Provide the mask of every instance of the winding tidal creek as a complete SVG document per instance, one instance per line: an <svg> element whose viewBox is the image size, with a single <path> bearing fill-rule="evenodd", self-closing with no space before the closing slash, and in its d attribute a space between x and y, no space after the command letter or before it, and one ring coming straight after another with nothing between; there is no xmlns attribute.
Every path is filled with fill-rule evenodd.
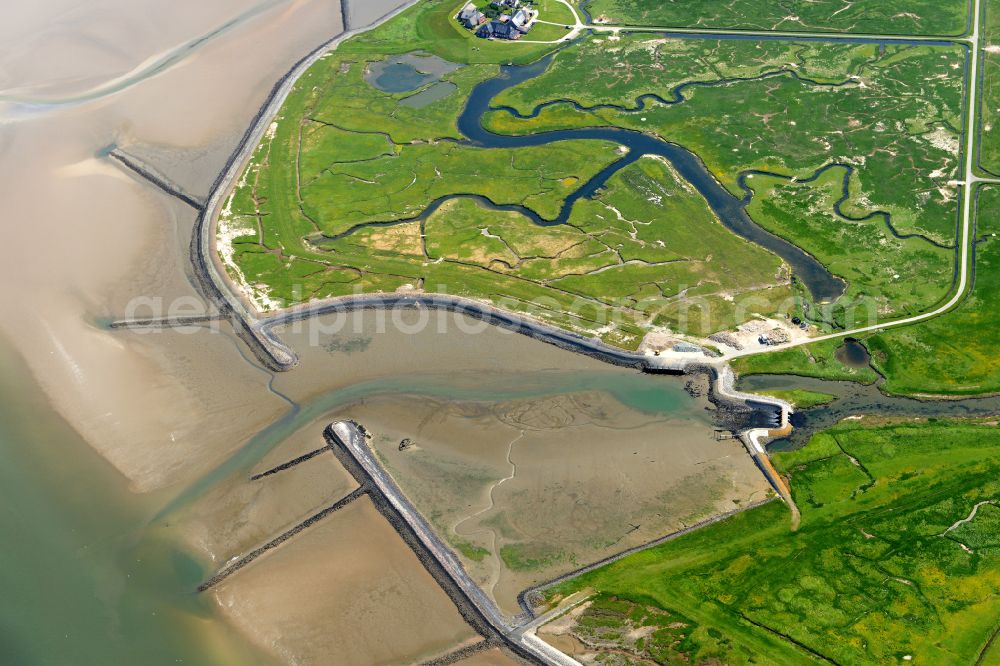
<svg viewBox="0 0 1000 666"><path fill-rule="evenodd" d="M555 56L550 55L528 65L502 66L500 75L475 86L457 124L459 130L471 144L485 148L507 149L539 146L573 140L596 140L616 143L628 149L626 155L606 167L565 198L557 216L551 219L543 218L527 207L515 204L496 204L481 195L453 194L436 198L416 217L384 222L365 222L336 235L319 234L312 240L319 245L344 238L363 228L397 225L416 220L424 222L446 202L462 198L474 200L481 207L491 210L520 213L540 227L566 224L577 201L592 197L618 172L647 155L665 158L705 199L722 224L738 235L769 250L783 259L808 289L816 303L831 302L843 294L846 284L808 253L757 225L745 211L752 195L748 188L742 198L733 195L710 173L700 158L682 146L637 131L608 127L550 131L526 135L499 135L486 130L481 123L485 114L496 110L527 118L536 116L545 103L524 117L508 107L495 107L492 102L501 93L544 73ZM441 71L438 58L409 57L392 59L372 65L367 76L369 83L386 92L407 92L436 79ZM709 84L691 82L674 88L672 100L665 100L657 95L644 96L637 101L637 109L617 109L631 111L643 108L647 97L669 104L682 103L684 87L720 85L731 82L726 80ZM783 75L790 72L776 70L763 77ZM546 104L566 103L561 100Z"/></svg>
<svg viewBox="0 0 1000 666"><path fill-rule="evenodd" d="M786 261L817 302L833 301L843 293L846 285L813 257L796 246L765 230L751 219L745 209L746 201L733 195L721 185L697 156L683 147L636 131L613 128L591 128L544 132L525 136L504 136L487 131L482 125L482 117L491 110L494 98L504 91L543 73L551 61L551 55L527 66L503 66L500 76L482 83L475 88L458 123L459 130L475 144L490 148L516 148L542 145L571 140L598 140L614 142L628 148L628 154L599 172L565 200L558 216L553 220L544 220L527 210L523 211L537 224L562 224L567 221L574 204L578 199L591 197L616 173L648 154L665 158L705 199L722 224L738 235L771 251Z"/></svg>

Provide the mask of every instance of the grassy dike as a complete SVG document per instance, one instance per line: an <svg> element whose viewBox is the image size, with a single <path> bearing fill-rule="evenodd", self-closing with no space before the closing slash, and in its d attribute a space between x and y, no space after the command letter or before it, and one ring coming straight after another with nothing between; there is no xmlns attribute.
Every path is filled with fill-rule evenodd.
<svg viewBox="0 0 1000 666"><path fill-rule="evenodd" d="M954 421L873 424L851 421L815 436L802 450L774 455L775 465L790 478L792 491L803 515L800 530L790 533L781 503L765 505L572 580L551 591L553 600L585 588L596 594L596 604L584 612L574 631L577 637L665 663L692 662L804 664L809 663L868 664L904 663L906 654L917 664L973 663L1000 618L1000 539L996 530L1000 507L983 503L974 519L962 524L976 504L1000 500L1000 430L992 423Z"/></svg>

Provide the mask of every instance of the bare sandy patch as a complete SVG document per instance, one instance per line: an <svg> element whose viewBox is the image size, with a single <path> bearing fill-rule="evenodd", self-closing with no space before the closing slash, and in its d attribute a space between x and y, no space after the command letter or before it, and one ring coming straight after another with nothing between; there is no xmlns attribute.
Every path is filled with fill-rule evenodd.
<svg viewBox="0 0 1000 666"><path fill-rule="evenodd" d="M410 255L423 255L420 223L415 221L391 226L367 232L368 244L375 250L390 251Z"/></svg>
<svg viewBox="0 0 1000 666"><path fill-rule="evenodd" d="M320 664L327 666L384 663L418 663L478 638L423 566L367 498L361 498L265 555L220 584L214 594L223 613L255 643L293 664Z"/></svg>
<svg viewBox="0 0 1000 666"><path fill-rule="evenodd" d="M959 148L959 138L957 134L943 127L937 127L932 131L922 136L934 147L954 155L958 154Z"/></svg>

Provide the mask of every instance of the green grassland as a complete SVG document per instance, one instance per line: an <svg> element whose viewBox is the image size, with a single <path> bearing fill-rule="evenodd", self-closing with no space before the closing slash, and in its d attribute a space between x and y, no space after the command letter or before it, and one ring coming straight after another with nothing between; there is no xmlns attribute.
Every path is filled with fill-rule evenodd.
<svg viewBox="0 0 1000 666"><path fill-rule="evenodd" d="M980 113L979 123L980 133L978 162L981 169L995 176L1000 175L1000 51L1000 3L996 0L985 0L984 5L985 12L982 27L983 54L981 59L982 77L982 86L979 109Z"/></svg>
<svg viewBox="0 0 1000 666"><path fill-rule="evenodd" d="M479 41L452 19L458 4L433 0L416 5L371 32L352 38L319 61L299 80L219 217L219 247L228 273L266 310L315 299L416 288L484 300L631 349L655 326L702 337L739 324L749 316L797 313L830 327L915 313L940 302L950 288L957 191L947 183L956 171L963 54L958 47L880 47L875 45L659 39L626 34L616 39L584 39L559 52L546 73L503 94L498 101L524 114L549 101L536 118L522 119L501 108L487 115L487 125L498 133L520 133L562 127L612 125L651 132L692 149L731 192L752 195L749 212L759 224L805 249L848 281L848 292L830 309L811 308L779 259L724 229L703 200L667 163L647 157L617 173L593 198L577 201L566 225L542 226L515 210L496 210L496 206L522 206L543 220L555 219L566 196L622 155L615 143L579 140L515 150L481 148L465 143L455 124L473 87L498 73L498 62L535 60L550 46ZM419 109L406 100L418 91L394 94L377 90L366 77L373 62L402 53L433 54L464 65L442 76L449 93ZM541 8L551 19L568 9L549 0ZM647 95L669 97L678 89L684 103L665 104ZM632 113L611 105L630 106L641 96L646 108ZM593 109L580 111L561 99L572 99Z"/></svg>
<svg viewBox="0 0 1000 666"><path fill-rule="evenodd" d="M799 389L792 389L788 390L777 390L759 391L759 393L775 397L788 402L798 409L806 409L817 406L827 404L837 398L835 395L822 392Z"/></svg>
<svg viewBox="0 0 1000 666"><path fill-rule="evenodd" d="M1000 338L996 334L1000 321L1000 238L994 235L1000 233L1000 188L984 185L979 193L976 220L975 276L972 288L965 300L953 311L918 325L893 329L867 339L866 344L872 353L873 365L887 378L884 387L888 392L951 395L957 396L1000 392Z"/></svg>
<svg viewBox="0 0 1000 666"><path fill-rule="evenodd" d="M587 7L595 20L602 19L614 24L637 25L815 32L849 32L873 34L962 35L967 29L969 3L965 0L859 0L852 2L841 0L815 0L811 2L756 2L752 0L730 0L723 2L707 0L594 0Z"/></svg>
<svg viewBox="0 0 1000 666"><path fill-rule="evenodd" d="M835 381L854 381L865 384L875 383L880 378L872 368L857 368L846 365L836 358L835 352L842 343L839 339L819 342L765 353L735 358L731 364L733 369L738 375L745 376L757 374L772 374L795 375Z"/></svg>
<svg viewBox="0 0 1000 666"><path fill-rule="evenodd" d="M1000 507L996 504L984 504L979 507L973 520L958 527L949 533L951 537L958 542L966 545L972 550L1000 557Z"/></svg>
<svg viewBox="0 0 1000 666"><path fill-rule="evenodd" d="M733 370L740 375L767 374L783 374L842 381L856 381L861 383L870 384L878 381L878 375L871 368L852 368L835 359L835 351L843 342L833 339L771 352L735 358L731 363Z"/></svg>
<svg viewBox="0 0 1000 666"><path fill-rule="evenodd" d="M655 93L670 99L670 91L685 83L694 81L710 83L726 79L753 78L764 72L790 68L792 63L797 74L803 78L826 84L840 83L850 73L872 60L873 47L827 43L810 43L787 41L764 41L722 40L706 38L669 39L644 33L623 33L617 37L595 37L579 40L555 57L544 74L505 91L495 102L527 112L540 102L551 100L572 100L587 108L603 103L633 108L639 95ZM699 88L685 88L685 97L697 96ZM579 123L586 124L589 120L583 117ZM588 85L579 85L585 79Z"/></svg>
<svg viewBox="0 0 1000 666"><path fill-rule="evenodd" d="M842 195L842 185L848 173L843 167L832 167L820 173L815 181L804 183L767 175L751 174L747 181L755 194L748 208L749 215L765 228L785 238L819 258L830 271L846 280L849 285L847 291L828 312L811 313L813 318L834 321L846 328L864 326L877 321L912 315L930 309L948 296L954 250L935 245L920 237L896 238L881 218L860 222L846 219L835 211L834 204Z"/></svg>
<svg viewBox="0 0 1000 666"><path fill-rule="evenodd" d="M975 270L972 286L965 299L952 311L923 323L893 329L865 338L864 342L872 356L872 365L886 380L880 387L888 393L914 395L966 396L1000 392L1000 340L992 333L997 329L1000 305L1000 238L993 234L1000 234L1000 187L982 186L977 196ZM834 359L834 351L841 343L833 340L781 351L736 359L732 365L739 374L792 374L830 379L872 382L878 378L873 370L848 368Z"/></svg>
<svg viewBox="0 0 1000 666"><path fill-rule="evenodd" d="M595 197L578 201L566 225L540 226L518 212L486 208L481 201L524 206L544 219L555 218L565 197L622 154L615 143L575 141L517 150L485 149L461 143L455 123L473 86L498 72L493 64L470 64L443 76L455 91L419 110L404 103L409 94L380 92L365 79L375 42L382 51L398 51L387 35L403 34L396 24L423 20L424 14L411 11L372 34L353 39L309 69L289 97L220 216L221 251L231 278L247 285L265 309L316 299L412 287L486 300L628 348L636 348L649 326L664 326L701 336L742 323L737 297L751 297L755 311L771 315L795 303L788 273L775 256L725 230L700 196L662 161L645 158L617 173ZM445 200L426 220L421 215L434 200Z"/></svg>
<svg viewBox="0 0 1000 666"><path fill-rule="evenodd" d="M996 548L997 507L983 503L974 519L956 526L979 503L1000 500L1000 428L984 422L898 422L865 427L853 421L816 435L802 450L775 455L775 465L790 478L793 495L803 514L798 532L789 531L785 506L776 501L563 583L551 593L553 600L585 588L597 593L596 613L576 630L581 641L593 643L594 623L602 625L599 638L642 659L655 658L658 663L899 664L907 654L917 664L973 663L1000 619L1000 553ZM659 657L651 653L649 641L637 646L632 628L650 628ZM673 637L659 633L672 625Z"/></svg>
<svg viewBox="0 0 1000 666"><path fill-rule="evenodd" d="M532 313L557 324L584 332L601 327L614 318L622 324L605 334L607 340L631 347L641 340L640 320L706 335L723 326L738 324L735 294L752 294L763 311L772 312L791 300L791 291L778 259L727 231L716 221L702 199L686 188L665 164L648 158L617 173L594 200L580 202L566 225L540 227L519 213L488 210L470 198L450 199L424 221L405 221L389 226L365 226L332 241L316 234L334 234L366 220L387 220L411 214L447 189L444 179L425 178L431 188L445 188L410 199L413 209L402 203L376 209L393 195L364 199L351 187L361 179L343 180L343 186L318 189L316 209L304 202L297 216L293 200L281 208L292 226L275 229L274 188L260 187L262 178L248 179L233 201L234 220L260 215L274 239L246 236L236 239L236 264L249 281L268 284L270 296L290 301L350 294L359 289L394 289L407 283L446 293L504 301L505 306L519 311L531 301L546 308ZM531 158L572 165L561 177L577 182L602 165L598 151L552 147ZM533 195L517 200L543 215L556 213L548 198L528 187L538 179L538 171L523 171L532 175L516 190ZM283 178L285 174L261 161L258 176ZM483 169L481 155L477 162L455 161L455 170ZM507 188L481 192L500 204ZM448 174L446 160L433 160L430 168ZM236 207L241 198L254 202L254 209L244 212ZM329 226L307 227L308 220L336 220ZM364 163L365 169L378 170L374 164L388 158L378 157ZM747 268L739 272L730 260L745 259ZM516 164L525 155L504 155L503 160ZM481 179L485 187L496 187L494 178ZM498 159L494 172L508 173ZM509 174L504 183L516 182L517 174ZM309 291L293 293L297 285ZM683 289L687 299L675 298ZM280 127L270 150L280 138ZM413 184L407 192L420 192Z"/></svg>
<svg viewBox="0 0 1000 666"><path fill-rule="evenodd" d="M812 254L850 283L846 294L831 312L811 315L844 326L867 321L872 314L887 319L926 310L946 296L951 285L958 190L948 182L957 174L964 52L958 47L889 47L733 40L665 39L623 34L617 41L595 38L580 42L560 53L546 73L503 93L494 104L516 110L498 109L487 116L486 125L494 131L518 134L559 128L612 125L648 132L680 144L697 154L724 186L741 197L740 176L751 169L780 175L754 174L745 181L755 195L748 210L755 221ZM848 166L853 166L847 199L836 208ZM582 109L565 102L539 107L537 100L574 100ZM671 101L676 91L685 101L668 105L647 95Z"/></svg>
<svg viewBox="0 0 1000 666"><path fill-rule="evenodd" d="M564 39L568 33L566 25L575 26L575 17L573 13L568 7L557 0L542 0L533 4L539 10L539 20L559 25L550 25L546 23L536 23L524 39L534 41L550 41Z"/></svg>

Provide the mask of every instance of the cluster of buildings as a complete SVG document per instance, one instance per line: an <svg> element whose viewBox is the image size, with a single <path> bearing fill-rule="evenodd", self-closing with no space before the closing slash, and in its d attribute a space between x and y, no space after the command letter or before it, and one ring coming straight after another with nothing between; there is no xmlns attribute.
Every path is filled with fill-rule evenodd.
<svg viewBox="0 0 1000 666"><path fill-rule="evenodd" d="M483 38L492 38L512 40L519 39L530 31L538 15L538 11L531 8L530 4L519 0L493 0L481 10L471 1L456 16L457 20L467 28L475 31L476 36Z"/></svg>

